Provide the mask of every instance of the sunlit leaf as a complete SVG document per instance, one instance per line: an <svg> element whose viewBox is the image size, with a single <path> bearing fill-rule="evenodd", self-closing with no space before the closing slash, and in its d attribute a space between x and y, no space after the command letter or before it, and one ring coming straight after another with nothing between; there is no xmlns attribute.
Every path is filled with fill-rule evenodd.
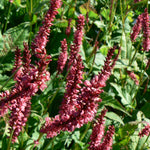
<svg viewBox="0 0 150 150"><path fill-rule="evenodd" d="M122 124L123 126L124 124L124 123L122 119L121 120L120 116L113 112L107 112L106 114L106 118L107 117L112 120L116 121Z"/></svg>

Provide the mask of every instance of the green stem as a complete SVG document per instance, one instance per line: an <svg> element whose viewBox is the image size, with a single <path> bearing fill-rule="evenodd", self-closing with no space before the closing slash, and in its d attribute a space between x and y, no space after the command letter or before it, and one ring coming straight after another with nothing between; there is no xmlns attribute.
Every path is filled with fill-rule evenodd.
<svg viewBox="0 0 150 150"><path fill-rule="evenodd" d="M24 150L28 149L26 148L28 147L32 145L33 145L34 148L34 143L35 142L31 143L27 145L22 149ZM38 138L37 141L41 141L40 140L42 137L44 133L40 133Z"/></svg>
<svg viewBox="0 0 150 150"><path fill-rule="evenodd" d="M5 33L6 29L7 29L8 21L11 9L12 3L9 2L9 5L8 12L5 24L3 33Z"/></svg>
<svg viewBox="0 0 150 150"><path fill-rule="evenodd" d="M62 84L63 84L64 81L67 77L70 71L71 67L70 68L62 81L59 86L57 90L51 99L49 100L47 108L44 112L43 115L45 115L51 104L55 98L57 94L60 89ZM56 75L57 75L57 74L56 73Z"/></svg>
<svg viewBox="0 0 150 150"><path fill-rule="evenodd" d="M110 6L110 16L109 14L110 18L108 30L109 35L111 32L112 27L112 23L114 19L115 14L117 5L117 0L112 0ZM116 6L115 4L116 1ZM113 3L112 4L112 2L113 2ZM115 6L114 7L114 5L115 5Z"/></svg>
<svg viewBox="0 0 150 150"><path fill-rule="evenodd" d="M33 4L32 0L30 0L30 8L28 14L29 12L30 22L30 27L29 40L29 45L31 45L31 41L32 31L32 20L33 8Z"/></svg>
<svg viewBox="0 0 150 150"><path fill-rule="evenodd" d="M140 150L143 150L145 143L147 142L150 135L150 133L147 137Z"/></svg>
<svg viewBox="0 0 150 150"><path fill-rule="evenodd" d="M10 136L8 144L7 150L10 150L11 143L14 130L12 130Z"/></svg>
<svg viewBox="0 0 150 150"><path fill-rule="evenodd" d="M145 54L144 52L142 59L142 61L141 72L142 72L140 76L140 80L139 84L138 89L135 94L132 100L133 103L134 101L136 96L140 88L144 81L143 80L144 73L145 71L143 69L143 65L144 63L143 62Z"/></svg>
<svg viewBox="0 0 150 150"><path fill-rule="evenodd" d="M91 122L89 122L86 126L86 128L80 139L80 141L82 141L87 133L91 125Z"/></svg>
<svg viewBox="0 0 150 150"><path fill-rule="evenodd" d="M3 89L9 82L14 76L20 68L21 67L23 66L21 65L9 78L2 86L0 89L0 93Z"/></svg>
<svg viewBox="0 0 150 150"><path fill-rule="evenodd" d="M49 140L49 141L45 148L43 149L45 150L49 149L48 148L52 141L53 142L55 140L55 136L53 139ZM52 150L54 148L50 149Z"/></svg>

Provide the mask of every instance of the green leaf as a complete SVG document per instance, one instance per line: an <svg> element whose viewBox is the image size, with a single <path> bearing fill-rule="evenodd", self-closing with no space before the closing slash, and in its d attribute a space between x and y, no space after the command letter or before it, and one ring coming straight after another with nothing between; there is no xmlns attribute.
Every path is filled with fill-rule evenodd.
<svg viewBox="0 0 150 150"><path fill-rule="evenodd" d="M60 27L67 27L68 25L68 21L66 20L58 20L55 22L55 26Z"/></svg>
<svg viewBox="0 0 150 150"><path fill-rule="evenodd" d="M80 55L82 56L82 60L86 60L86 58L84 50L82 44L80 50Z"/></svg>
<svg viewBox="0 0 150 150"><path fill-rule="evenodd" d="M124 124L126 125L120 128L119 129L117 133L118 133L120 138L122 139L130 136L130 135L134 135L133 134L137 128L139 126L137 125L133 124L135 125L131 124Z"/></svg>
<svg viewBox="0 0 150 150"><path fill-rule="evenodd" d="M118 97L119 95L121 97L121 101L123 105L128 106L132 107L131 106L132 100L131 96L126 92L128 91L123 90L120 85L118 85L115 83L110 83L115 89L118 93Z"/></svg>
<svg viewBox="0 0 150 150"><path fill-rule="evenodd" d="M104 45L100 47L100 52L105 56L107 56L108 51L109 47L105 45Z"/></svg>
<svg viewBox="0 0 150 150"><path fill-rule="evenodd" d="M107 117L112 120L116 121L122 124L123 126L124 124L124 122L122 120L116 113L112 112L108 112L106 113L106 117Z"/></svg>
<svg viewBox="0 0 150 150"><path fill-rule="evenodd" d="M4 1L6 0L0 0L0 9L4 9Z"/></svg>
<svg viewBox="0 0 150 150"><path fill-rule="evenodd" d="M37 15L33 15L32 24L35 24L37 21Z"/></svg>
<svg viewBox="0 0 150 150"><path fill-rule="evenodd" d="M96 52L95 63L97 66L101 66L105 64L104 63L105 58L103 54L102 56L102 54L98 52L97 54Z"/></svg>
<svg viewBox="0 0 150 150"><path fill-rule="evenodd" d="M110 10L105 8L103 8L101 12L101 14L108 22L110 18L109 19L109 14Z"/></svg>
<svg viewBox="0 0 150 150"><path fill-rule="evenodd" d="M87 11L85 7L82 5L79 7L80 12L84 15L86 15Z"/></svg>
<svg viewBox="0 0 150 150"><path fill-rule="evenodd" d="M127 51L127 47L126 36L124 32L122 33L121 44L121 58L126 58Z"/></svg>
<svg viewBox="0 0 150 150"><path fill-rule="evenodd" d="M92 18L97 19L98 18L98 14L93 11L89 11L89 18Z"/></svg>
<svg viewBox="0 0 150 150"><path fill-rule="evenodd" d="M112 107L114 109L120 110L121 111L131 117L131 116L123 107L119 102L110 95L108 94L110 93L105 92L101 94L102 101L102 105L103 104L106 106Z"/></svg>
<svg viewBox="0 0 150 150"><path fill-rule="evenodd" d="M23 43L24 41L27 42L29 34L29 22L24 22L26 23L22 23L15 27L8 29L4 34L5 38L3 39L5 40L4 44L7 50L11 50L11 49L16 47L17 45L19 48L23 48Z"/></svg>
<svg viewBox="0 0 150 150"><path fill-rule="evenodd" d="M136 150L140 150L147 147L145 147L146 146L146 142L150 142L150 137L149 140L147 140L147 136L145 136L141 138L138 137L138 140L137 141L138 141L138 143L136 143ZM132 137L131 137L132 138ZM147 140L147 141L146 140Z"/></svg>
<svg viewBox="0 0 150 150"><path fill-rule="evenodd" d="M7 136L4 136L2 139L2 149L0 150L7 150L8 142L9 138L8 140Z"/></svg>
<svg viewBox="0 0 150 150"><path fill-rule="evenodd" d="M105 28L105 25L103 21L98 21L97 19L94 23L97 27L101 29Z"/></svg>
<svg viewBox="0 0 150 150"><path fill-rule="evenodd" d="M69 18L73 18L74 16L75 11L75 7L73 7L69 9L68 16Z"/></svg>
<svg viewBox="0 0 150 150"><path fill-rule="evenodd" d="M14 3L18 6L20 6L21 2L21 0L14 0Z"/></svg>

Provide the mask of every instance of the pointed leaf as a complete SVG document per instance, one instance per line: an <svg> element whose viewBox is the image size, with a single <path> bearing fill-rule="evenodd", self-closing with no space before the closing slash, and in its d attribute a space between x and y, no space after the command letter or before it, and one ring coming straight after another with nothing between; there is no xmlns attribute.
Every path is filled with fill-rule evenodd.
<svg viewBox="0 0 150 150"><path fill-rule="evenodd" d="M124 122L122 120L116 113L112 112L107 112L106 114L106 118L107 117L112 120L119 122L123 125L124 125Z"/></svg>

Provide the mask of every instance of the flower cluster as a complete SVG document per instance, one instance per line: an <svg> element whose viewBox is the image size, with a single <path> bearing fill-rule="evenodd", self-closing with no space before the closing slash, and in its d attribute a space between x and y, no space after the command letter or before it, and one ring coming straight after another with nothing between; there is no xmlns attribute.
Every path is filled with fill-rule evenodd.
<svg viewBox="0 0 150 150"><path fill-rule="evenodd" d="M61 47L62 51L59 56L58 60L57 71L58 69L58 74L62 73L66 63L68 57L67 52L67 42L65 38L62 42L61 40Z"/></svg>
<svg viewBox="0 0 150 150"><path fill-rule="evenodd" d="M69 36L71 32L71 28L70 25L72 20L71 17L68 21L68 27L66 29L66 35Z"/></svg>
<svg viewBox="0 0 150 150"><path fill-rule="evenodd" d="M142 24L143 16L142 14L140 15L139 15L135 24L132 29L133 31L131 35L132 36L130 36L132 41L135 41L139 33L142 28Z"/></svg>
<svg viewBox="0 0 150 150"><path fill-rule="evenodd" d="M139 136L142 137L145 135L148 136L150 132L150 125L148 123L143 130L142 128L142 130L143 131L139 132Z"/></svg>
<svg viewBox="0 0 150 150"><path fill-rule="evenodd" d="M9 91L5 91L5 92L0 93L0 117L4 116L7 112L8 110L9 103L7 103L3 100L10 94Z"/></svg>
<svg viewBox="0 0 150 150"><path fill-rule="evenodd" d="M57 14L58 13L57 9L60 8L61 2L61 0L51 0L50 3L50 7L42 23L44 24L40 27L40 28L38 33L33 41L31 45L31 48L35 54L39 54L37 53L41 54L40 57L42 57L42 53L43 54L45 53L44 48L45 48L48 41L48 36L50 32L50 27L53 25L52 22ZM39 55L36 56L39 57Z"/></svg>
<svg viewBox="0 0 150 150"><path fill-rule="evenodd" d="M15 60L14 67L12 71L12 73L16 73L14 75L14 80L17 80L19 76L20 77L22 73L22 68L21 67L22 63L21 50L21 48L20 50L17 46L16 48L15 55Z"/></svg>
<svg viewBox="0 0 150 150"><path fill-rule="evenodd" d="M95 116L96 112L97 112L98 104L101 100L99 97L100 93L104 92L101 88L105 86L106 84L105 85L106 80L110 77L111 71L114 66L120 52L120 48L118 54L114 59L113 61L109 60L111 59L113 54L116 47L114 47L109 50L104 66L102 72L97 75L90 81L86 80L84 83L82 87L77 86L76 92L75 94L78 93L78 95L75 95L73 101L71 101L65 96L66 99L63 102L60 109L60 114L59 114L53 118L46 118L46 121L45 126L42 127L41 132L45 133L47 134L47 138L51 138L55 136L60 133L61 129L63 131L70 131L70 132L75 130L75 128L79 128L90 121L92 121ZM72 104L70 105L67 109L68 104Z"/></svg>
<svg viewBox="0 0 150 150"><path fill-rule="evenodd" d="M149 18L148 9L146 8L144 13L143 14L143 38L144 36L143 41L143 50L145 51L149 51L150 49L150 22Z"/></svg>
<svg viewBox="0 0 150 150"><path fill-rule="evenodd" d="M78 20L77 29L74 35L74 41L72 45L71 44L71 49L70 56L68 64L68 70L69 72L67 76L66 92L63 99L62 103L60 107L59 115L55 116L56 117L52 119L48 118L47 117L45 125L41 130L41 132L46 133L48 138L55 136L60 133L61 130L66 131L72 131L76 128L72 128L75 127L72 125L73 121L71 123L71 121L73 117L74 113L78 107L78 103L77 102L79 90L81 88L79 84L83 83L82 82L82 76L83 72L82 70L83 68L82 59L79 53L80 47L80 46L82 43L83 32L84 20L84 16L80 15L79 14Z"/></svg>
<svg viewBox="0 0 150 150"><path fill-rule="evenodd" d="M83 66L81 56L79 55L78 57L71 67L71 68L68 74L67 79L66 88L66 92L63 99L62 104L61 104L59 113L60 113L62 121L63 119L64 121L66 117L68 118L72 112L73 112L79 107L77 102L78 96L78 94L81 88L80 84L82 83L82 78L83 80L82 74L83 76L83 71L82 71L84 67Z"/></svg>
<svg viewBox="0 0 150 150"><path fill-rule="evenodd" d="M78 22L76 29L76 31L74 35L74 39L73 43L70 48L71 49L70 56L68 64L68 70L69 70L71 66L74 62L73 61L78 57L80 49L81 43L82 45L83 31L85 23L84 22L85 20L83 15L79 15L78 18L77 22Z"/></svg>
<svg viewBox="0 0 150 150"><path fill-rule="evenodd" d="M109 126L109 128L106 135L105 136L104 135L104 131L105 125L104 127L105 122L104 117L107 111L107 109L103 109L105 110L102 110L101 114L97 120L98 121L95 125L93 129L92 133L90 137L91 143L90 141L89 145L90 143L89 150L110 150L112 145L113 140L112 139L113 135L115 131L114 126ZM102 144L101 142L103 137L104 136L104 138Z"/></svg>
<svg viewBox="0 0 150 150"><path fill-rule="evenodd" d="M138 16L136 24L134 25L132 30L133 30L132 34L131 35L131 40L134 41L135 41L139 33L143 26L143 48L142 50L147 51L149 51L150 47L150 26L149 28L150 22L149 17L148 10L146 7L144 13Z"/></svg>
<svg viewBox="0 0 150 150"><path fill-rule="evenodd" d="M135 74L133 74L135 73L127 70L127 73L132 80L135 81L136 86L137 85L139 85L139 82Z"/></svg>
<svg viewBox="0 0 150 150"><path fill-rule="evenodd" d="M112 138L115 132L115 129L113 125L111 126L109 126L107 133L103 140L103 141L99 147L98 150L109 150L113 148L111 147L113 142L113 139Z"/></svg>
<svg viewBox="0 0 150 150"><path fill-rule="evenodd" d="M36 57L40 59L37 63L38 67L38 77L37 81L39 86L42 91L47 87L45 83L47 81L50 79L50 74L46 69L47 66L51 60L51 56L46 54L46 50L45 48L48 41L48 37L50 33L50 27L53 25L52 22L57 14L58 13L57 9L60 8L61 4L61 0L51 0L50 3L50 7L42 23L44 24L40 27L40 28L38 33L33 41L31 45L31 48Z"/></svg>
<svg viewBox="0 0 150 150"><path fill-rule="evenodd" d="M15 59L15 63L13 71L13 72L17 74L13 77L17 81L14 87L10 92L11 93L5 92L0 94L0 116L2 116L6 113L8 109L11 111L9 118L10 133L14 133L12 135L12 142L16 142L18 136L22 129L25 125L27 121L27 119L30 113L31 103L31 97L35 95L38 90L39 89L43 91L46 87L46 81L50 80L50 74L47 70L47 66L51 60L51 56L47 55L45 47L48 40L48 36L50 32L49 26L50 28L52 24L51 22L54 20L55 15L58 13L57 10L60 6L60 0L51 0L51 4L43 22L43 26L41 26L39 31L37 35L32 43L32 47L31 47L33 52L38 59L38 61L34 63L37 65L35 65L31 64L31 56L30 51L28 45L24 42L23 58L21 57L21 53L19 48L16 48Z"/></svg>
<svg viewBox="0 0 150 150"><path fill-rule="evenodd" d="M89 150L96 150L99 146L101 142L102 138L104 135L104 130L105 126L104 128L105 121L104 116L106 115L107 109L103 109L101 113L101 114L97 120L97 123L94 125L91 136L90 137L91 143L90 141L89 145L90 143Z"/></svg>

